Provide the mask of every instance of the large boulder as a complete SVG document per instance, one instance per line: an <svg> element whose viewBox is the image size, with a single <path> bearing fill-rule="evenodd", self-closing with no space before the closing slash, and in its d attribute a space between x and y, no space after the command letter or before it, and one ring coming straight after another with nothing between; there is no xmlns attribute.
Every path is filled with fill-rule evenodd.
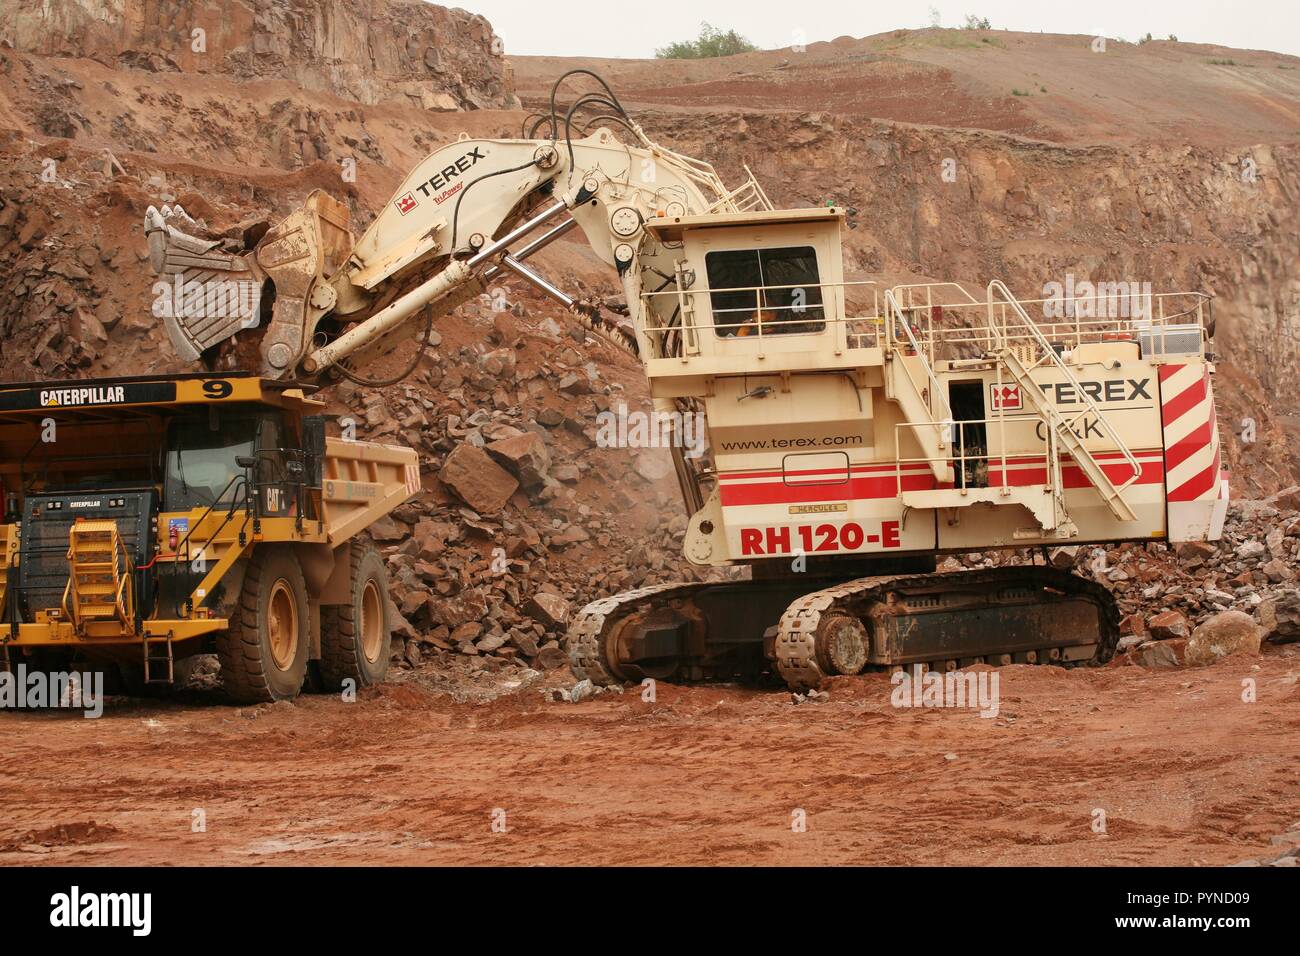
<svg viewBox="0 0 1300 956"><path fill-rule="evenodd" d="M1294 575L1288 563L1275 557L1260 568L1273 584L1291 581Z"/></svg>
<svg viewBox="0 0 1300 956"><path fill-rule="evenodd" d="M1182 662L1180 654L1183 650L1183 640L1169 640L1167 641L1149 641L1139 646L1132 652L1133 658L1140 665L1147 668L1155 668L1178 667Z"/></svg>
<svg viewBox="0 0 1300 956"><path fill-rule="evenodd" d="M538 592L531 597L523 608L525 614L542 624L548 630L561 630L567 625L570 615L570 608L568 602L560 596L549 592Z"/></svg>
<svg viewBox="0 0 1300 956"><path fill-rule="evenodd" d="M1291 486L1270 497L1267 501L1280 509L1289 510L1300 510L1300 486Z"/></svg>
<svg viewBox="0 0 1300 956"><path fill-rule="evenodd" d="M1049 562L1055 568L1063 570L1071 570L1078 562L1080 548L1076 546L1062 546L1052 550L1049 555Z"/></svg>
<svg viewBox="0 0 1300 956"><path fill-rule="evenodd" d="M492 514L500 510L518 488L518 483L514 477L499 465L483 450L468 444L459 444L448 456L439 474L441 481L456 495L481 514Z"/></svg>
<svg viewBox="0 0 1300 956"><path fill-rule="evenodd" d="M440 623L452 628L458 628L469 623L479 622L487 616L489 610L486 597L481 588L469 588L452 597L444 598L429 597L428 602L430 618L435 625Z"/></svg>
<svg viewBox="0 0 1300 956"><path fill-rule="evenodd" d="M1194 630L1186 645L1185 660L1187 664L1195 666L1211 664L1232 654L1242 652L1254 655L1259 653L1261 638L1261 630L1252 616L1241 611L1229 610L1210 617Z"/></svg>
<svg viewBox="0 0 1300 956"><path fill-rule="evenodd" d="M1203 561L1214 556L1217 552L1217 546L1213 543L1205 541L1187 541L1179 543L1176 547L1176 555L1185 561L1196 559Z"/></svg>
<svg viewBox="0 0 1300 956"><path fill-rule="evenodd" d="M485 447L488 454L518 478L520 483L526 488L535 488L544 484L551 461L549 452L542 438L533 431L491 442Z"/></svg>
<svg viewBox="0 0 1300 956"><path fill-rule="evenodd" d="M1288 643L1300 640L1300 589L1286 587L1263 599L1256 612L1258 622L1261 628L1263 639L1273 643Z"/></svg>

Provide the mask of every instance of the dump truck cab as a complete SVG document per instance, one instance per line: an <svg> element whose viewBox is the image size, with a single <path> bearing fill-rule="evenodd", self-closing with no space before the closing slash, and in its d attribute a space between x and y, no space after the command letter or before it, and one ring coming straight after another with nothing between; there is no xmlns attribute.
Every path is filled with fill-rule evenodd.
<svg viewBox="0 0 1300 956"><path fill-rule="evenodd" d="M27 383L0 387L0 476L5 511L0 530L0 647L9 663L34 658L45 664L82 660L112 664L143 684L171 684L177 662L212 649L222 655L227 687L241 700L277 699L298 693L310 661L323 661L334 681L373 682L387 666L388 616L382 561L353 542L357 534L419 490L418 460L411 449L327 437L323 403L309 398L310 387L233 374L135 378L61 383Z"/></svg>

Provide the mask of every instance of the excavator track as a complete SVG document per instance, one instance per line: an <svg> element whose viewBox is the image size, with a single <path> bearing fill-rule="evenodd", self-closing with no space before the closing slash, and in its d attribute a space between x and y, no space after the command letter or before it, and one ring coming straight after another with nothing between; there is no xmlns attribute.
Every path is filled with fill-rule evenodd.
<svg viewBox="0 0 1300 956"><path fill-rule="evenodd" d="M835 666L835 659L862 660L876 668L918 663L950 669L974 663L1064 663L1107 660L1113 652L1118 635L1118 612L1109 590L1077 575L1038 566L1016 566L986 570L860 578L804 595L792 603L782 615L775 644L777 670L792 690L815 688L829 675L850 672ZM858 622L866 645L860 652L842 647L846 620ZM925 617L933 618L928 627L922 626Z"/></svg>
<svg viewBox="0 0 1300 956"><path fill-rule="evenodd" d="M738 581L675 583L648 586L594 601L582 609L572 620L566 639L571 667L577 677L605 685L648 678L686 682L735 679L753 680L771 671L770 654L774 625L785 608L808 589L809 581L788 578Z"/></svg>
<svg viewBox="0 0 1300 956"><path fill-rule="evenodd" d="M574 675L601 685L651 677L684 682L749 676L774 671L794 690L816 688L826 677L912 664L949 669L977 663L1080 663L1105 660L1112 654L1118 634L1118 613L1111 594L1099 583L1039 565L956 572L880 575L840 582L806 593L810 581L792 579L660 584L592 601L575 616L568 633L567 646Z"/></svg>
<svg viewBox="0 0 1300 956"><path fill-rule="evenodd" d="M702 583L669 583L643 587L593 601L580 610L569 626L567 638L571 669L579 680L588 679L601 686L620 683L621 679L606 657L604 640L609 629L619 621L623 613L693 594L708 584Z"/></svg>

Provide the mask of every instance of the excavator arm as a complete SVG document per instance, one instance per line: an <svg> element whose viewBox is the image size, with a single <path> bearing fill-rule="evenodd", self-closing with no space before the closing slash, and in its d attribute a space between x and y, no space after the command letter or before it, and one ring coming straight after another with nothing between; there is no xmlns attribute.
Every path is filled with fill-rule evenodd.
<svg viewBox="0 0 1300 956"><path fill-rule="evenodd" d="M236 241L207 234L178 207L148 208L145 225L153 268L184 295L171 298L198 307L174 308L161 318L179 355L196 361L233 337L261 328L260 374L270 377L318 377L333 367L357 369L420 334L421 327L485 290L495 276L513 275L579 313L575 300L525 262L533 254L575 227L583 231L596 255L619 271L638 340L667 317L642 315L640 291L648 275L656 288L675 273L673 250L655 241L644 229L647 220L772 207L752 176L742 188L728 192L710 165L659 147L619 107L611 118L626 134L627 144L605 126L573 139L571 106L562 129L553 109L550 123L561 134L551 138L473 139L465 135L428 155L407 176L362 236L353 241L347 207L317 189L300 208L262 234L250 249L236 249ZM253 283L272 307L250 315L213 314L203 304L231 302L230 296L204 294L212 284ZM635 343L617 326L589 310L584 317L593 330L648 355L647 342Z"/></svg>

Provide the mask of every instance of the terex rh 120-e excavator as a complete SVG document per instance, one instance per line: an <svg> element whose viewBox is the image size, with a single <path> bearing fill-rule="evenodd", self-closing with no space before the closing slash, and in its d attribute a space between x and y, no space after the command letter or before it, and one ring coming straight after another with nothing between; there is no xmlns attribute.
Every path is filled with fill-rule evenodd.
<svg viewBox="0 0 1300 956"><path fill-rule="evenodd" d="M413 170L359 241L349 233L347 209L320 191L246 250L183 231L184 213L150 208L146 223L153 266L184 288L237 278L263 286L272 309L262 322L261 375L275 378L345 374L427 329L433 318L483 291L492 277L512 274L578 312L591 330L637 353L658 409L670 415L704 413L711 447L703 458L673 451L689 522L684 556L695 565L749 565L750 580L646 587L593 602L576 616L568 638L574 671L602 683L631 679L707 679L775 671L796 689L876 665L1102 661L1114 649L1116 608L1107 589L1078 575L1036 564L935 574L938 554L1069 544L1216 539L1227 508L1207 351L1213 329L1207 296L1101 286L1063 301L1020 300L996 279L977 297L950 282L886 288L842 276L842 211L836 208L775 210L754 178L729 191L710 166L652 143L604 83L557 111L556 92L568 73L552 89L550 108L516 139L461 139L434 152ZM634 334L578 305L526 263L529 256L576 226L622 279ZM198 360L252 321L206 316L201 308L166 318L177 351Z"/></svg>

